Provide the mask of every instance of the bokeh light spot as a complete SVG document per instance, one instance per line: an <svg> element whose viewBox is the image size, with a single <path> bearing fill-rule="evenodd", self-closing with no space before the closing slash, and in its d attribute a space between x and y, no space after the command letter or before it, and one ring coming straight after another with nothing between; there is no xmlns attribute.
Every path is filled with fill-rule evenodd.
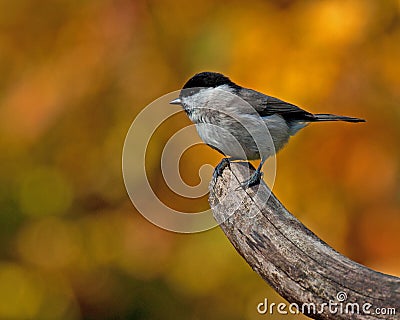
<svg viewBox="0 0 400 320"><path fill-rule="evenodd" d="M41 168L27 173L23 179L20 188L20 206L23 213L32 216L36 216L55 215L63 213L67 209L71 203L72 195L72 190L69 183L59 171L48 168Z"/></svg>
<svg viewBox="0 0 400 320"><path fill-rule="evenodd" d="M32 319L38 313L42 299L43 293L40 287L36 286L34 278L22 268L17 265L9 264L0 264L0 319Z"/></svg>

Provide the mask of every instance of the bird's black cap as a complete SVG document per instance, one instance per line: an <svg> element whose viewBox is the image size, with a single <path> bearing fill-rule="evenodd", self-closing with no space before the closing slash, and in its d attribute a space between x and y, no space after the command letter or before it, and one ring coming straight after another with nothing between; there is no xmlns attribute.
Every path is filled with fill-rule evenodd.
<svg viewBox="0 0 400 320"><path fill-rule="evenodd" d="M183 87L183 89L204 87L207 88L214 88L223 85L228 85L234 88L239 87L227 77L222 74L214 72L202 72L196 74L191 78L187 81Z"/></svg>

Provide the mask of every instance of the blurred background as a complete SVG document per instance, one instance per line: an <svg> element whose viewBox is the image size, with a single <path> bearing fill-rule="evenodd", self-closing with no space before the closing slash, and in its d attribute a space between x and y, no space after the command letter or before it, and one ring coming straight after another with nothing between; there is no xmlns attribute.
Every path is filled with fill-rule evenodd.
<svg viewBox="0 0 400 320"><path fill-rule="evenodd" d="M274 191L283 204L317 235L337 250L354 260L378 271L400 276L400 75L400 2L366 0L334 1L202 1L197 3L181 0L134 0L39 1L17 0L0 2L0 319L259 319L255 307L266 298L275 304L283 301L239 256L219 228L202 233L185 235L165 231L151 224L138 213L127 196L122 179L121 158L125 136L136 115L148 104L160 96L180 88L193 73L207 70L225 73L237 83L281 98L313 112L335 113L365 118L368 123L355 125L340 123L311 125L296 136L277 158L277 174ZM193 186L199 183L199 167L205 163L216 165L222 157L204 145L187 150L180 164L183 179ZM191 200L175 197L162 182L157 164L148 168L150 177L159 177L151 185L165 203L196 212L208 207L207 197ZM150 149L156 164L166 141L177 130L191 123L182 112L167 123ZM268 315L271 319L291 316Z"/></svg>

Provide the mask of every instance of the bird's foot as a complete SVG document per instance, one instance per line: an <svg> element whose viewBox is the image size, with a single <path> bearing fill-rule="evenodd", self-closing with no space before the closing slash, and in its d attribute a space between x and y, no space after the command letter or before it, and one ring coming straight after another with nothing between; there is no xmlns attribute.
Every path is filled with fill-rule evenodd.
<svg viewBox="0 0 400 320"><path fill-rule="evenodd" d="M230 160L227 158L223 158L221 162L218 164L213 173L213 180L215 181L217 180L219 176L221 176L225 168L230 166Z"/></svg>
<svg viewBox="0 0 400 320"><path fill-rule="evenodd" d="M241 188L245 189L244 190L255 185L259 184L263 175L264 174L260 171L256 170L249 179L245 181L240 184L240 187L237 188L237 190Z"/></svg>

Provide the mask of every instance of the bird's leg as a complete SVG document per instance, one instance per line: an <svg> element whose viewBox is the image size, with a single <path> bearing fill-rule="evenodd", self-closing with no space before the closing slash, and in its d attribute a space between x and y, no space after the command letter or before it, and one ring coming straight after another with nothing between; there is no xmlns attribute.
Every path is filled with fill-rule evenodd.
<svg viewBox="0 0 400 320"><path fill-rule="evenodd" d="M217 180L219 176L221 176L223 172L226 167L229 167L230 163L233 159L231 158L223 158L219 164L218 164L213 173L213 178L215 182Z"/></svg>
<svg viewBox="0 0 400 320"><path fill-rule="evenodd" d="M260 183L263 173L261 171L263 165L266 160L267 159L261 159L261 161L257 169L256 170L249 179L243 182L242 182L240 186L244 189L246 189Z"/></svg>

